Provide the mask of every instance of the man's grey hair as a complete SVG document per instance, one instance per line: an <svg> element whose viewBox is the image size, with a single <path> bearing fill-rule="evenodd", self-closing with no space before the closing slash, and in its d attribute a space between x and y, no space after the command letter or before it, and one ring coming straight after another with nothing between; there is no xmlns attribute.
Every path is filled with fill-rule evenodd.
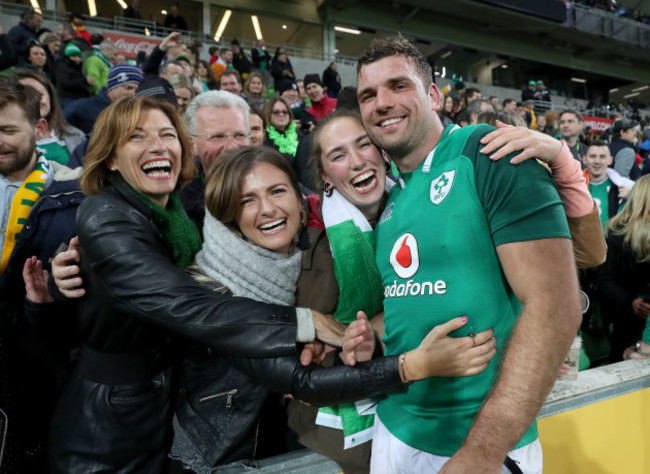
<svg viewBox="0 0 650 474"><path fill-rule="evenodd" d="M191 135L197 134L196 125L196 116L200 107L209 107L217 109L239 108L243 113L246 123L247 130L250 130L250 107L243 98L226 91L209 91L200 94L193 99L187 107L185 115L186 124Z"/></svg>
<svg viewBox="0 0 650 474"><path fill-rule="evenodd" d="M102 53L114 51L117 51L117 48L114 42L110 40L105 40L100 43L99 48Z"/></svg>

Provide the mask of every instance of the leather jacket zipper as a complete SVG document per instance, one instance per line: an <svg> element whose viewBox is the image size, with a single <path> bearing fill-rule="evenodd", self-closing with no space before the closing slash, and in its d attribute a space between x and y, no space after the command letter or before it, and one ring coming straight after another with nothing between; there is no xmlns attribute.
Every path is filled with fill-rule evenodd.
<svg viewBox="0 0 650 474"><path fill-rule="evenodd" d="M221 397L226 396L226 408L230 408L232 404L232 400L234 395L238 394L238 389L234 389L232 390L223 392L206 396L199 399L200 403Z"/></svg>

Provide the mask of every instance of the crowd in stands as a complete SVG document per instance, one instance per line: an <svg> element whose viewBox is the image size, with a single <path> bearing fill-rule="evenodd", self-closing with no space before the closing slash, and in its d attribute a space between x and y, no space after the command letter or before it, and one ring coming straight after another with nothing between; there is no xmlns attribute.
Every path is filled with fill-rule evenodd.
<svg viewBox="0 0 650 474"><path fill-rule="evenodd" d="M631 19L646 24L650 24L650 15L646 12L641 11L635 7L630 8L630 7L621 5L615 0L574 0L570 3L580 4L600 10L605 11L617 16Z"/></svg>
<svg viewBox="0 0 650 474"><path fill-rule="evenodd" d="M96 341L92 326L74 328L77 296L100 289L102 280L78 281L78 264L88 276L75 241L75 214L86 198L79 184L80 175L88 173L87 156L113 177L97 177L97 185L115 181L115 166L126 179L126 166L102 156L99 142L109 148L121 126L133 118L127 108L137 106L161 116L167 130L188 132L182 151L190 183L181 191L175 214L158 205L150 206L148 218L134 224L160 228L178 267L188 265L187 246L199 247L213 237L201 234L206 229L221 233L219 238L252 242L243 223L221 230L207 199L219 193L213 184L219 172L241 173L241 182L263 181L261 176L250 177L256 168L240 171L229 153L247 146L276 151L283 163L265 162L266 172L296 177L296 183L283 184L278 194L305 196L306 209L296 210L296 229L311 222L321 192L333 194L319 159L326 123L343 110L352 110L345 127L359 131L357 89L341 83L336 62L298 78L286 51L281 46L271 55L262 39L250 50L241 49L239 42L211 48L203 58L198 47L181 42L181 33L171 33L147 56L130 65L111 40L85 29L83 15L73 14L53 32L42 30L42 15L29 9L9 32L0 31L0 115L7 117L15 104L6 101L11 89L29 97L16 83L38 92L38 116L33 118L22 112L12 112L39 133L19 143L3 141L6 134L25 133L0 120L0 154L21 156L23 168L6 168L0 156L0 216L4 243L0 265L0 408L17 418L23 428L7 437L4 454L0 444L0 463L7 472L47 472L45 454L49 436L55 453L65 453L64 441L78 420L65 421L59 404L58 424L49 435L54 406L75 364L88 364L90 349L78 347L80 338ZM438 114L443 125L463 127L486 123L500 127L513 124L563 141L581 168L610 247L605 264L581 272L581 286L592 302L581 330L597 334L610 349L606 354L585 352L594 364L649 356L650 331L644 322L650 312L650 248L634 242L650 233L645 229L627 238L628 226L648 199L650 170L650 125L618 115L608 130L589 131L579 110L555 110L542 80L531 80L519 99L483 95L456 77L442 92ZM256 458L282 453L298 443L290 440L283 399L261 392L266 402L252 405L250 416L265 422L237 427L243 441L261 442ZM224 448L219 459L206 460L201 445L186 457L197 433L212 426L183 425L185 412L174 418L174 430L187 437L173 442L172 456L202 473L202 464L236 462L251 455L248 445ZM316 411L293 405L289 413L303 444L331 456L352 472L368 472L367 459L358 466L310 435ZM195 369L215 355L206 338L186 348ZM66 314L60 328L35 323L44 304L61 305L56 315ZM382 168L355 178L354 186L372 194L376 177L398 171ZM226 351L231 358L285 356L280 350ZM184 29L188 27L175 6L165 20L165 27ZM58 282L46 278L58 253L61 271L75 270L71 277L62 276ZM179 220L188 215L187 235L172 235L170 222ZM219 384L217 395L227 408L237 392ZM286 218L265 224L262 235L293 221L288 210ZM287 376L276 366L254 370L285 377L273 387L286 387ZM320 280L303 288L293 280L293 291L320 293ZM162 176L169 172L166 156L149 166ZM141 327L127 327L122 337L149 337ZM140 19L139 1L133 0L123 16ZM150 129L134 123L133 148ZM105 374L95 366L87 375L99 388ZM250 194L234 195L237 207L259 191L253 182ZM183 400L186 392L175 393L186 411L198 400ZM49 459L54 472L65 472L71 466ZM308 394L312 380L290 381ZM288 299L270 299L266 303L293 305L293 292ZM127 375L113 371L106 379L129 380ZM171 336L155 333L150 337L173 344ZM297 232L290 245L301 245L305 236ZM189 303L201 306L200 290L190 286L197 299ZM39 156L31 169L23 169L31 156ZM130 205L139 198L133 193L120 205ZM132 283L139 275L124 273L121 278ZM278 309L270 321L289 317ZM320 221L314 235L321 235L327 224ZM128 302L118 309L120 318L129 311ZM153 231L140 237L145 240L161 237ZM372 146L365 134L357 147ZM310 268L325 265L315 259L305 264ZM276 335L265 329L260 335L271 340ZM30 205L18 210L17 196ZM234 366L248 375L246 362ZM279 265L272 269L279 274L290 268ZM233 380L245 376L229 368ZM242 253L240 264L246 267L248 254ZM584 2L596 7L613 2ZM127 223L119 232L135 232ZM70 406L87 402L68 398ZM90 436L79 427L78 439ZM189 373L186 388L196 382ZM117 204L106 202L106 213ZM139 249L119 249L125 255ZM244 307L254 315L259 307ZM325 270L334 273L330 259ZM246 148L251 156L262 152ZM329 252L326 239L319 244ZM81 257L92 259L90 249ZM400 371L398 381L408 381ZM222 257L238 260L239 254ZM338 160L334 152L326 160ZM92 265L103 266L100 258ZM175 275L170 281L182 283Z"/></svg>

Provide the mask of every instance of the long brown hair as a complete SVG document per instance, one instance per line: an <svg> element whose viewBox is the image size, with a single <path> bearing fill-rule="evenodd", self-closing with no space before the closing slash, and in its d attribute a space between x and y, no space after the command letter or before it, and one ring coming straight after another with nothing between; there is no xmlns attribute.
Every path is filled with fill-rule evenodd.
<svg viewBox="0 0 650 474"><path fill-rule="evenodd" d="M110 162L115 158L117 152L136 128L143 110L159 110L167 116L177 132L182 149L180 174L175 190L180 190L183 185L194 177L197 171L192 159L192 144L183 122L178 115L174 106L164 101L144 96L133 96L121 98L102 111L94 125L80 180L81 189L86 194L96 194L102 191L108 183L109 176L115 172L109 169Z"/></svg>
<svg viewBox="0 0 650 474"><path fill-rule="evenodd" d="M275 97L268 100L264 106L263 112L265 121L267 125L267 127L271 125L275 127L272 123L271 119L273 110L275 104L279 102L283 103L288 111L289 117L289 122L284 130L277 130L283 132L287 130L293 121L294 117L290 106L284 98L280 97Z"/></svg>

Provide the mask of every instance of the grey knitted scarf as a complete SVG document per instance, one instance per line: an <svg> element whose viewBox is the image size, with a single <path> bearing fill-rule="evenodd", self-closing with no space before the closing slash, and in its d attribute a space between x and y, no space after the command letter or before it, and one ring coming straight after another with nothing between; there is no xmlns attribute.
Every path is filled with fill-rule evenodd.
<svg viewBox="0 0 650 474"><path fill-rule="evenodd" d="M298 250L290 256L271 251L245 241L212 216L206 209L203 233L204 241L202 249L196 256L196 262L202 272L230 289L235 296L247 297L261 302L289 305L294 304L296 283L301 269L302 252Z"/></svg>

